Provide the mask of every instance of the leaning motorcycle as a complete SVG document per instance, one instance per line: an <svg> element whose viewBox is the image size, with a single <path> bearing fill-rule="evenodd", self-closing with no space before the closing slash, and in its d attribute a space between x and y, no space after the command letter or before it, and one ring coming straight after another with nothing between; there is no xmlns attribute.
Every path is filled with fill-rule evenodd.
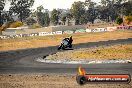
<svg viewBox="0 0 132 88"><path fill-rule="evenodd" d="M72 48L72 43L71 43L69 38L66 38L62 40L61 44L58 48L59 51L61 49L64 50L67 48Z"/></svg>

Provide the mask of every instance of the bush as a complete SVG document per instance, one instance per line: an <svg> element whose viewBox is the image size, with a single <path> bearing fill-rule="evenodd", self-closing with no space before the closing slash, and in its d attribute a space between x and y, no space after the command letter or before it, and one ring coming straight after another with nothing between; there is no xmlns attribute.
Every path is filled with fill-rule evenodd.
<svg viewBox="0 0 132 88"><path fill-rule="evenodd" d="M116 19L116 23L119 25L123 23L123 19L119 17Z"/></svg>
<svg viewBox="0 0 132 88"><path fill-rule="evenodd" d="M26 24L28 25L32 25L36 23L37 23L33 18L30 18L26 19Z"/></svg>
<svg viewBox="0 0 132 88"><path fill-rule="evenodd" d="M23 25L23 23L19 21L17 21L12 23L11 23L9 27L12 28L14 28L19 27Z"/></svg>
<svg viewBox="0 0 132 88"><path fill-rule="evenodd" d="M125 19L126 23L129 24L132 22L132 16L126 16Z"/></svg>
<svg viewBox="0 0 132 88"><path fill-rule="evenodd" d="M38 24L33 24L31 27L33 29L40 28L42 27Z"/></svg>
<svg viewBox="0 0 132 88"><path fill-rule="evenodd" d="M0 36L2 33L2 27L0 27Z"/></svg>
<svg viewBox="0 0 132 88"><path fill-rule="evenodd" d="M1 31L3 31L10 26L12 22L6 22L8 23L4 23L0 28Z"/></svg>

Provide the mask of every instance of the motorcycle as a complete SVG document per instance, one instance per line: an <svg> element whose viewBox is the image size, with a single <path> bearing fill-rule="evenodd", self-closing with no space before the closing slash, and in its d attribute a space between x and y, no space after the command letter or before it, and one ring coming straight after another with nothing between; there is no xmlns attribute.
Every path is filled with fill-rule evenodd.
<svg viewBox="0 0 132 88"><path fill-rule="evenodd" d="M61 49L64 50L67 48L72 48L72 40L73 42L72 37L69 38L66 38L62 40L61 44L58 48L59 51Z"/></svg>

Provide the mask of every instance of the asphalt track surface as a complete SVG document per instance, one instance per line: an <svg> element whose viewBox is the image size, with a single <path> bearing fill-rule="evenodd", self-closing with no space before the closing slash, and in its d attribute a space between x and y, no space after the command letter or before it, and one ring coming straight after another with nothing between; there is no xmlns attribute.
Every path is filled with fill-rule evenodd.
<svg viewBox="0 0 132 88"><path fill-rule="evenodd" d="M37 62L35 59L38 57L42 57L47 55L56 53L57 52L63 52L62 50L60 51L57 50L58 46L54 46L52 47L46 47L30 49L17 50L4 52L0 52L0 74L35 74L46 74L54 73L61 74L75 74L77 73L77 69L80 65L81 64L53 64ZM116 64L112 63L114 64L82 64L81 66L88 72L86 73L103 74L112 74L110 73L116 74L114 73L121 74L131 74L132 76L132 63L120 64ZM132 38L128 38L130 39L125 39L111 40L107 41L93 42L77 44L73 45L73 49L86 48L102 46L108 46L118 44L132 44Z"/></svg>

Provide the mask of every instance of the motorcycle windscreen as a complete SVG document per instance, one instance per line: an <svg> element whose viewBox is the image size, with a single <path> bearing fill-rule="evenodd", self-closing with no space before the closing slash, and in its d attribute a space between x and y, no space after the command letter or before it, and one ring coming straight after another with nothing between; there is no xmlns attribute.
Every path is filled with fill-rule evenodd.
<svg viewBox="0 0 132 88"><path fill-rule="evenodd" d="M64 40L63 39L62 44L67 45L68 45L68 41Z"/></svg>

